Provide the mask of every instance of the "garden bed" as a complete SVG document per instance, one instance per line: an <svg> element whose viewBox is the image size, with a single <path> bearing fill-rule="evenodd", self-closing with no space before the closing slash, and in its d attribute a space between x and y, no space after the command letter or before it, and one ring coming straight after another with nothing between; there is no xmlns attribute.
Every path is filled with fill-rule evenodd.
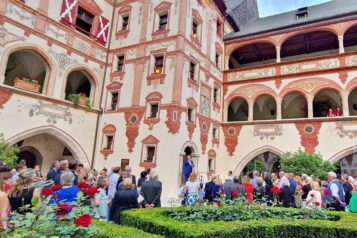
<svg viewBox="0 0 357 238"><path fill-rule="evenodd" d="M122 217L122 221L123 225L131 226L145 231L150 233L172 238L185 237L189 238L204 237L231 238L236 237L245 238L272 238L276 237L295 238L303 237L320 238L334 238L357 237L357 214L338 212L328 212L327 214L337 220L302 219L283 217L280 219L273 218L265 219L252 219L244 221L206 221L202 222L180 221L170 217L170 211L166 208L158 209L145 209L125 211ZM190 211L193 208L176 208L172 210L177 213ZM292 209L279 209L284 211L285 214L300 210ZM220 213L220 208L214 208Z"/></svg>

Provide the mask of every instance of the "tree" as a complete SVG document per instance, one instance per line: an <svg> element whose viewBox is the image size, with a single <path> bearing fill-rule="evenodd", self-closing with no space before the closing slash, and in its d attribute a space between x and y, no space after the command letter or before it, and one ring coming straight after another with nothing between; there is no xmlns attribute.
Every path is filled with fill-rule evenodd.
<svg viewBox="0 0 357 238"><path fill-rule="evenodd" d="M320 154L309 154L299 149L296 153L288 153L284 155L281 161L281 167L282 171L287 172L291 172L298 175L307 174L322 179L326 179L327 175L327 172L336 170L336 165L328 162L324 161Z"/></svg>
<svg viewBox="0 0 357 238"><path fill-rule="evenodd" d="M8 165L15 165L15 164L18 159L17 155L20 151L18 147L16 146L11 146L5 142L5 140L3 134L0 134L0 160Z"/></svg>

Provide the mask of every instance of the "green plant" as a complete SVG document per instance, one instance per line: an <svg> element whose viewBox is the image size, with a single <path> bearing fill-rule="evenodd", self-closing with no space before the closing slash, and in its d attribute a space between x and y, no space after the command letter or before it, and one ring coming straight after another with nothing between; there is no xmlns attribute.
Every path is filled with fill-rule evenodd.
<svg viewBox="0 0 357 238"><path fill-rule="evenodd" d="M4 135L0 133L0 160L8 165L15 165L18 159L17 155L20 151L18 147L16 146L12 146L5 142Z"/></svg>
<svg viewBox="0 0 357 238"><path fill-rule="evenodd" d="M123 212L122 221L123 225L132 226L150 233L157 234L172 238L211 238L215 237L220 238L276 238L280 237L289 238L332 238L357 237L357 214L337 212L326 212L330 215L341 218L337 221L304 219L274 219L276 218L241 221L209 221L201 223L194 222L185 222L176 220L167 216L169 211L163 207L157 209L147 209L129 210ZM174 211L178 212L193 208L175 208ZM281 209L285 212L296 212L296 209ZM274 212L276 208L271 211Z"/></svg>
<svg viewBox="0 0 357 238"><path fill-rule="evenodd" d="M84 97L86 98L85 104L84 105L86 110L89 111L91 108L91 102L89 98L85 96L87 95L80 93L78 94L70 94L67 96L67 100L71 101L72 103L73 101L74 106L78 107L79 105L79 98Z"/></svg>
<svg viewBox="0 0 357 238"><path fill-rule="evenodd" d="M328 162L324 161L320 154L309 154L300 150L296 151L298 152L292 153L288 153L282 158L281 163L281 169L286 172L292 172L299 175L303 174L312 175L315 177L322 179L326 179L327 172L336 170L336 166Z"/></svg>

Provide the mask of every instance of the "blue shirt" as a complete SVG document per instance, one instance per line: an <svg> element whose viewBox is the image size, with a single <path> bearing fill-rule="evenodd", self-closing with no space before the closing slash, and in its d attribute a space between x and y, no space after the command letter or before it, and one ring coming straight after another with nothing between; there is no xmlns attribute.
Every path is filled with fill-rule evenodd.
<svg viewBox="0 0 357 238"><path fill-rule="evenodd" d="M70 203L77 202L78 196L77 196L80 190L79 189L77 186L70 186L72 187L68 187L62 188L59 190L53 193L53 194L49 202L49 204L68 203ZM55 200L53 200L53 196L56 195L59 197Z"/></svg>

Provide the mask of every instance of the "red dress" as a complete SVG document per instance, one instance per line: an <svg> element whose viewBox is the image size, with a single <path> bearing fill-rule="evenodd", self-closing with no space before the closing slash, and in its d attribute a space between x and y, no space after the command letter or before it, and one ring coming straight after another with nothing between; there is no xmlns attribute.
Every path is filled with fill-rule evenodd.
<svg viewBox="0 0 357 238"><path fill-rule="evenodd" d="M241 184L245 187L246 191L246 199L247 199L249 204L252 204L253 199L254 185L252 184L246 185L248 184Z"/></svg>

